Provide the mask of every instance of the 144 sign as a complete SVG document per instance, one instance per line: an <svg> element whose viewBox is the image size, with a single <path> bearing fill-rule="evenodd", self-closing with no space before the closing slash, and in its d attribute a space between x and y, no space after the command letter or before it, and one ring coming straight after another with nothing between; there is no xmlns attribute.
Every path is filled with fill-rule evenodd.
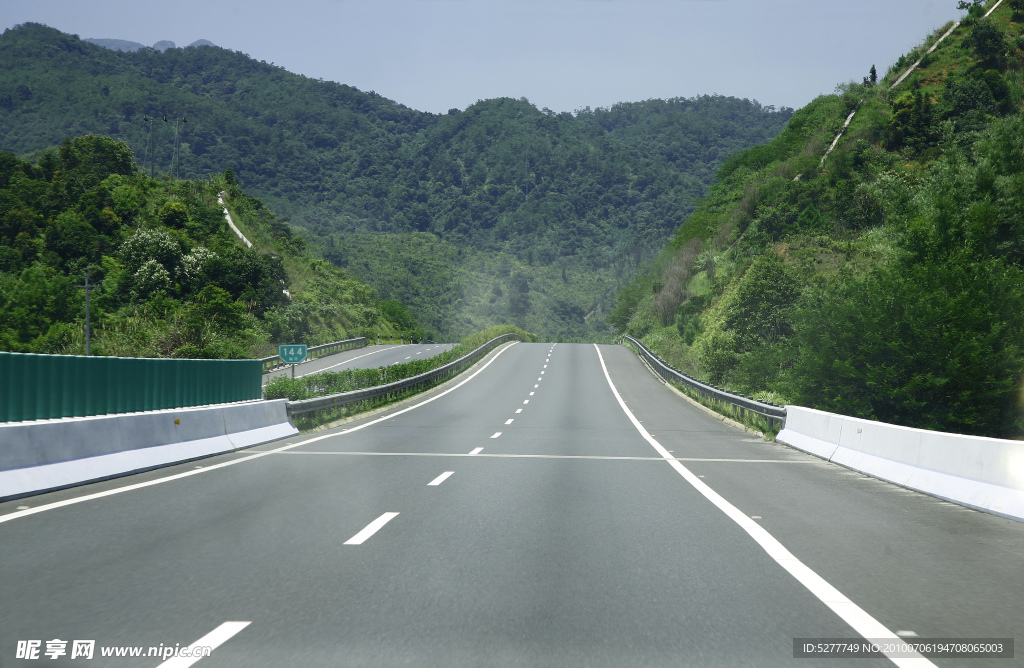
<svg viewBox="0 0 1024 668"><path fill-rule="evenodd" d="M279 345L279 356L283 362L290 364L297 364L302 362L306 359L307 353L307 346L304 344Z"/></svg>

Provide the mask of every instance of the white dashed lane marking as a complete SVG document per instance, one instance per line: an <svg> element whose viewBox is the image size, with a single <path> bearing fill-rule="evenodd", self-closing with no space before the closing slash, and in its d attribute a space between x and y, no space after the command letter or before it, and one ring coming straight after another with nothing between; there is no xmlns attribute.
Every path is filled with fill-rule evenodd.
<svg viewBox="0 0 1024 668"><path fill-rule="evenodd" d="M386 524L399 514L398 512L386 512L372 522L343 544L347 545L361 545L378 531Z"/></svg>
<svg viewBox="0 0 1024 668"><path fill-rule="evenodd" d="M427 485L430 486L438 486L442 483L454 473L453 471L446 471L438 476Z"/></svg>
<svg viewBox="0 0 1024 668"><path fill-rule="evenodd" d="M189 656L180 656L171 658L161 663L157 668L186 668L198 662L203 657L202 652L197 652L200 656L191 656L194 648L207 647L215 649L252 623L248 621L229 621L222 624L209 633L193 643L187 648Z"/></svg>
<svg viewBox="0 0 1024 668"><path fill-rule="evenodd" d="M505 424L508 425L512 423L514 419L515 418L506 420Z"/></svg>
<svg viewBox="0 0 1024 668"><path fill-rule="evenodd" d="M523 409L522 408L515 410L516 414L517 414L521 413Z"/></svg>
<svg viewBox="0 0 1024 668"><path fill-rule="evenodd" d="M468 454L472 455L475 455L480 453L483 449L483 447L478 447L474 449Z"/></svg>
<svg viewBox="0 0 1024 668"><path fill-rule="evenodd" d="M499 437L503 433L501 432L496 432L489 438L494 439L495 439Z"/></svg>

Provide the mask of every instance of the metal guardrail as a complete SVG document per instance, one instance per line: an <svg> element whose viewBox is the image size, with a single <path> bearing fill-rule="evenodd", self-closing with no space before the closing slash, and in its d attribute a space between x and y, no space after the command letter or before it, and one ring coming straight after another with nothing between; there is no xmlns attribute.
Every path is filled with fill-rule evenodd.
<svg viewBox="0 0 1024 668"><path fill-rule="evenodd" d="M307 349L307 360L315 359L347 350L357 348L364 347L368 344L365 336L351 339L313 346ZM263 367L263 374L280 367L289 366L277 355L260 359Z"/></svg>
<svg viewBox="0 0 1024 668"><path fill-rule="evenodd" d="M640 354L650 365L653 370L666 380L679 382L709 398L727 403L742 409L750 411L768 419L784 422L787 414L785 407L770 403L758 401L752 398L734 394L694 378L670 366L640 342L631 336L624 335L623 339L627 340L638 348Z"/></svg>
<svg viewBox="0 0 1024 668"><path fill-rule="evenodd" d="M523 340L520 334L510 333L495 338L460 358L435 369L404 379L383 385L359 389L323 397L287 402L289 417L317 410L335 407L375 398L410 388L422 384L435 382L446 377L455 375L476 362L495 346L506 341Z"/></svg>

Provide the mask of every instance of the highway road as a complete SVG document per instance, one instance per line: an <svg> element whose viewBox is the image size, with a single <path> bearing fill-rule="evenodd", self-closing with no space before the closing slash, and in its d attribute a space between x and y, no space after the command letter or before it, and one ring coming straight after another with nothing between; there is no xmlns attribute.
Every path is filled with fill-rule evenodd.
<svg viewBox="0 0 1024 668"><path fill-rule="evenodd" d="M793 638L923 637L1024 639L1024 524L977 512L878 481L727 426L670 391L623 346L517 343L500 348L471 370L419 399L331 431L295 437L242 451L114 480L0 504L0 667L35 664L15 659L19 640L95 640L94 666L185 666L184 659L101 658L99 648L218 645L199 668L306 666L984 666L1023 665L1021 649L1014 659L793 659ZM44 665L80 665L65 655Z"/></svg>
<svg viewBox="0 0 1024 668"><path fill-rule="evenodd" d="M376 368L413 360L418 358L434 356L454 347L453 343L435 344L390 344L372 345L306 361L295 368L295 378L327 371L339 371L352 368ZM291 367L284 367L263 375L264 385L273 377L291 375Z"/></svg>

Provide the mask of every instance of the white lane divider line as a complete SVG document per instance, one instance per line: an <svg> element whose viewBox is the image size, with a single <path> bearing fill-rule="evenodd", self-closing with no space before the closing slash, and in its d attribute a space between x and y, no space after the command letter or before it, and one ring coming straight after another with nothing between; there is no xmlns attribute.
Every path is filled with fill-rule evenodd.
<svg viewBox="0 0 1024 668"><path fill-rule="evenodd" d="M446 471L438 476L427 485L430 486L438 486L451 476L455 472L451 471Z"/></svg>
<svg viewBox="0 0 1024 668"><path fill-rule="evenodd" d="M528 404L530 400L528 399L526 400L524 400L523 405Z"/></svg>
<svg viewBox="0 0 1024 668"><path fill-rule="evenodd" d="M665 460L659 456L642 457L638 456L559 455L519 454L494 454L474 453L462 454L447 452L418 452L414 453L400 452L333 451L292 451L277 454L289 456L357 456L380 457L462 457L473 456L499 458L533 458L548 459L637 461L661 463ZM774 464L785 465L804 465L821 464L818 460L743 459L723 458L696 458L680 457L675 459L679 461L696 462Z"/></svg>
<svg viewBox="0 0 1024 668"><path fill-rule="evenodd" d="M789 552L776 538L702 481L674 457L641 425L619 394L611 378L598 345L594 344L609 387L623 411L643 438L690 484L700 493L748 533L768 555L865 639L882 639L900 642L899 637L840 592ZM902 668L935 668L935 664L919 654L910 658L887 655L891 661Z"/></svg>
<svg viewBox="0 0 1024 668"><path fill-rule="evenodd" d="M534 396L535 394L536 393L531 391L529 394L529 396Z"/></svg>
<svg viewBox="0 0 1024 668"><path fill-rule="evenodd" d="M538 377L537 381L540 382L542 379L543 378Z"/></svg>
<svg viewBox="0 0 1024 668"><path fill-rule="evenodd" d="M343 544L348 545L361 545L376 533L386 524L400 514L397 512L386 512L380 516Z"/></svg>
<svg viewBox="0 0 1024 668"><path fill-rule="evenodd" d="M501 432L496 432L489 438L494 439L495 439L499 437L503 433Z"/></svg>
<svg viewBox="0 0 1024 668"><path fill-rule="evenodd" d="M325 434L269 450L257 452L251 455L212 465L202 468L151 480L55 502L36 507L0 515L0 523L35 514L100 498L118 494L196 475L202 474L274 454L285 452L301 446L326 439L340 436L369 427L413 410L432 402L460 388L485 370L502 354L518 342L513 342L501 349L485 364L459 383L416 404L339 432Z"/></svg>
<svg viewBox="0 0 1024 668"><path fill-rule="evenodd" d="M410 356L409 356L404 359L409 359L412 357Z"/></svg>
<svg viewBox="0 0 1024 668"><path fill-rule="evenodd" d="M523 409L521 408L519 409L518 409L514 412L517 414L521 413Z"/></svg>
<svg viewBox="0 0 1024 668"><path fill-rule="evenodd" d="M537 384L536 384L534 385L534 389L536 389L540 386Z"/></svg>
<svg viewBox="0 0 1024 668"><path fill-rule="evenodd" d="M508 425L512 423L514 419L515 418L506 420L505 424Z"/></svg>
<svg viewBox="0 0 1024 668"><path fill-rule="evenodd" d="M215 649L252 623L248 621L229 621L222 624L206 635L192 643L187 649L189 656L179 656L171 658L161 663L157 668L185 668L198 662L204 656L192 656L194 649L200 647L209 647Z"/></svg>
<svg viewBox="0 0 1024 668"><path fill-rule="evenodd" d="M476 455L483 451L484 447L477 447L470 451L469 455Z"/></svg>
<svg viewBox="0 0 1024 668"><path fill-rule="evenodd" d="M547 368L547 364L543 365L543 368L545 369Z"/></svg>
<svg viewBox="0 0 1024 668"><path fill-rule="evenodd" d="M295 376L298 378L321 373L330 369L350 363L367 356L393 349L392 347L383 349L364 354L350 359L324 368L319 370Z"/></svg>
<svg viewBox="0 0 1024 668"><path fill-rule="evenodd" d="M542 376L545 372L546 371L541 371Z"/></svg>

